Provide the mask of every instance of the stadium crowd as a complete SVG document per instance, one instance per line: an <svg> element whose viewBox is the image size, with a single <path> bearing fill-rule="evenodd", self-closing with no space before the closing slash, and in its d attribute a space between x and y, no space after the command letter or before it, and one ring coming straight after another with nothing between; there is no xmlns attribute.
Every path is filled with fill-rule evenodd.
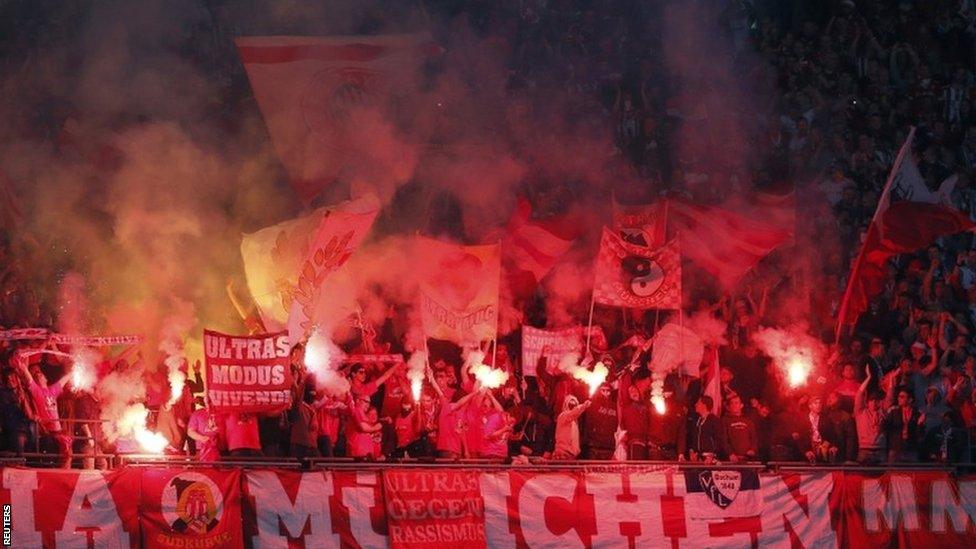
<svg viewBox="0 0 976 549"><path fill-rule="evenodd" d="M969 233L945 238L919 253L901 255L889 264L886 287L841 343L833 343L833 328L853 256L872 217L894 157L912 126L916 127L915 151L921 172L932 189L953 173L959 177L953 197L956 207L976 217L976 109L976 80L973 69L976 8L971 0L745 1L699 2L714 9L714 33L725 46L729 71L768 89L762 108L725 114L737 120L753 153L747 160L705 158L681 143L690 137L719 148L717 124L684 100L698 81L662 78L664 19L643 3L572 0L521 0L515 9L479 5L471 18L487 27L515 29L509 94L530 93L555 77L595 123L612 129L620 163L640 174L648 196L675 193L700 202L717 203L747 180L759 187L791 181L798 199L798 233L811 242L838 242L785 290L755 278L731 295L700 295L686 313L703 312L726 323L728 344L720 349L722 403L704 395L699 381L672 376L665 380L663 409L651 405L647 350L641 346L657 326L652 312L621 323L619 315L600 317L590 357L611 367L611 374L592 396L584 383L546 369L543 355L537 377L521 376L518 330L498 344L496 365L511 372L510 381L497 390L485 390L462 368L459 350L433 347L427 383L418 402L413 401L404 363L348 363L349 395L331 396L317 390L305 370L301 345L291 352L296 382L292 408L274 416L213 415L201 397L200 367L184 365L190 381L177 401L170 404L165 377L146 379L151 428L166 436L168 454L194 453L208 461L222 456L346 456L365 459L430 458L802 461L821 463L969 462L976 415L976 243ZM122 449L102 445L99 424L60 421L99 418L99 401L89 393L66 390L65 367L56 356L37 354L28 363L14 360L20 341L0 341L0 425L4 450L18 455L35 447L69 458ZM779 321L778 311L799 294L808 312L810 329L822 337L832 353L804 388L789 393L775 380L771 363L749 335ZM31 291L29 273L19 272L7 244L0 246L0 324L8 328L44 324L45 313ZM388 325L380 328L377 344L400 352L403 337ZM539 211L558 209L543 201L566 194L558 191L529 193ZM526 319L539 319L543 295L524 304ZM105 358L115 368L127 368L132 357Z"/></svg>

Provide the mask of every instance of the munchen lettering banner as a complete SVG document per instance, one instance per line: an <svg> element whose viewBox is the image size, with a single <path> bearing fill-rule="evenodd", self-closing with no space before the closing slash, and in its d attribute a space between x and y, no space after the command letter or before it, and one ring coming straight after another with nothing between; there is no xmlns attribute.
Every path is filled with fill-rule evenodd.
<svg viewBox="0 0 976 549"><path fill-rule="evenodd" d="M205 329L204 336L204 351L206 367L206 392L211 408L217 412L264 412L279 411L291 405L292 374L289 362L290 346L287 332L249 336L228 335Z"/></svg>
<svg viewBox="0 0 976 549"><path fill-rule="evenodd" d="M461 468L307 471L266 469L156 468L136 467L106 472L9 468L0 469L0 504L9 504L11 547L236 547L267 548L504 547L527 548L703 547L976 547L976 477L933 471L891 471L881 474L816 471L765 473L733 468L687 469L609 465L601 470L524 468L486 472Z"/></svg>

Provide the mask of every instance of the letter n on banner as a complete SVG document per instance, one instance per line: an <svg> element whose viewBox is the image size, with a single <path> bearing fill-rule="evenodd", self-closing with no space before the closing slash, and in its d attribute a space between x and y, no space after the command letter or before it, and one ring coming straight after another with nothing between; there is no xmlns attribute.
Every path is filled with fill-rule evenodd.
<svg viewBox="0 0 976 549"><path fill-rule="evenodd" d="M239 547L243 546L241 511L240 470L146 468L142 470L141 514L143 547Z"/></svg>
<svg viewBox="0 0 976 549"><path fill-rule="evenodd" d="M390 549L486 549L484 502L479 483L479 473L465 470L390 470L382 472L387 509L387 519Z"/></svg>

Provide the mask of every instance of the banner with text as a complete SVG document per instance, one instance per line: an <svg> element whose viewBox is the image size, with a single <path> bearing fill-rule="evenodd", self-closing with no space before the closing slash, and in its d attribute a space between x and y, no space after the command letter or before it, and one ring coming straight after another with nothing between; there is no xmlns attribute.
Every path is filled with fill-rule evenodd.
<svg viewBox="0 0 976 549"><path fill-rule="evenodd" d="M208 330L204 331L204 351L206 367L206 392L210 407L219 412L265 412L286 409L291 403L292 374L289 361L290 347L287 332L249 336L228 335Z"/></svg>
<svg viewBox="0 0 976 549"><path fill-rule="evenodd" d="M142 546L163 548L220 547L239 547L243 544L240 495L240 471L232 469L208 469L192 470L161 468L148 468L141 471L141 498L140 520L142 527Z"/></svg>
<svg viewBox="0 0 976 549"><path fill-rule="evenodd" d="M341 471L133 468L107 472L4 468L0 474L0 504L10 505L9 524L12 547L344 547L357 548L410 547L532 547L573 548L686 546L691 547L976 547L976 477L933 471L892 471L880 474L805 471L776 473L722 467L687 469L608 465L600 470L525 468L487 472L462 468L396 469Z"/></svg>
<svg viewBox="0 0 976 549"><path fill-rule="evenodd" d="M384 471L383 476L389 535L389 544L392 549L484 549L486 545L484 513L484 503L481 495L478 472L472 470L426 469Z"/></svg>
<svg viewBox="0 0 976 549"><path fill-rule="evenodd" d="M418 257L423 259L415 263L420 272L420 304L423 328L427 337L452 341L464 346L496 338L499 298L500 268L500 245L462 246L419 237L416 242Z"/></svg>
<svg viewBox="0 0 976 549"><path fill-rule="evenodd" d="M546 355L546 368L553 372L560 359L568 353L580 353L582 349L582 327L574 327L558 330L545 330L523 325L522 330L522 373L526 376L537 376L537 366L541 356Z"/></svg>

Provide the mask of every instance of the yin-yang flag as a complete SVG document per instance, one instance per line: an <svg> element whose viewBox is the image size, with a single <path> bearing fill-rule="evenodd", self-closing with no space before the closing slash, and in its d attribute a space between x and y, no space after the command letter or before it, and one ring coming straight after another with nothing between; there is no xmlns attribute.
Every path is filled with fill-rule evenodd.
<svg viewBox="0 0 976 549"><path fill-rule="evenodd" d="M595 302L605 305L642 309L678 309L681 304L681 273L679 248L676 240L672 240L660 248L652 249L626 242L613 231L604 228L595 270L594 297Z"/></svg>

